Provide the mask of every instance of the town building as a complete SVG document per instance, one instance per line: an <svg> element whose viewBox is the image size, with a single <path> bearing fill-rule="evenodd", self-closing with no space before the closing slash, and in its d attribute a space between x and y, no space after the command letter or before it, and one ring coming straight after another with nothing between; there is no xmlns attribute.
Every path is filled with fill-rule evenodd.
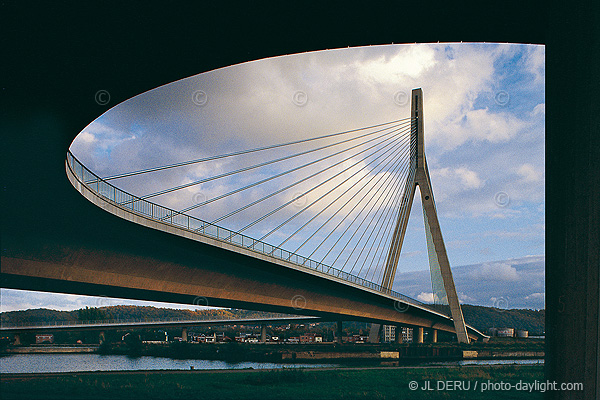
<svg viewBox="0 0 600 400"><path fill-rule="evenodd" d="M514 337L515 332L514 328L500 328L502 329L498 329L497 334L498 337Z"/></svg>
<svg viewBox="0 0 600 400"><path fill-rule="evenodd" d="M299 339L300 343L320 343L324 340L322 340L322 336L320 334L312 333L308 333L301 335Z"/></svg>
<svg viewBox="0 0 600 400"><path fill-rule="evenodd" d="M387 343L395 342L396 338L396 326L390 325L383 325L383 341ZM401 337L403 343L411 343L413 340L413 329L411 328L401 327Z"/></svg>
<svg viewBox="0 0 600 400"><path fill-rule="evenodd" d="M54 338L53 334L36 334L35 338L36 342L36 344L48 343L52 344L54 342Z"/></svg>

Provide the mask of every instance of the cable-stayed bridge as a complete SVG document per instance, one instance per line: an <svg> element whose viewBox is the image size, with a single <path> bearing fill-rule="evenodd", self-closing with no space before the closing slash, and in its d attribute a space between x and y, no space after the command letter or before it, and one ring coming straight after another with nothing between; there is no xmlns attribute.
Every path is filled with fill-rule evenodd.
<svg viewBox="0 0 600 400"><path fill-rule="evenodd" d="M90 290L119 293L133 298L182 300L201 297L206 305L234 306L344 319L356 319L454 332L462 343L483 336L464 324L437 218L423 147L423 101L421 89L414 89L412 95L411 115L405 118L367 127L148 168L102 177L87 168L71 153L67 153L66 170L72 185L90 201L117 216L144 226L187 238L203 244L203 256L194 262L181 264L153 262L145 259L96 254L83 261L79 258L55 268L18 262L6 273L56 282L68 280L71 292L94 294ZM423 304L392 289L401 249L417 184L422 198L435 305ZM139 193L146 188L157 189Z"/></svg>

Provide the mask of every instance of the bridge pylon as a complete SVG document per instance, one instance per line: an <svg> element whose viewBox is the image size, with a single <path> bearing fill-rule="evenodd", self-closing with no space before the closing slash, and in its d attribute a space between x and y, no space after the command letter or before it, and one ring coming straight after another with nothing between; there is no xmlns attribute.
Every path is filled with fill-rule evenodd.
<svg viewBox="0 0 600 400"><path fill-rule="evenodd" d="M411 210L416 187L419 186L422 204L434 299L435 303L449 306L458 340L461 343L470 343L455 287L449 262L440 227L424 150L423 97L422 88L412 90L411 103L411 127L410 172L404 185L404 190L400 205L398 216L386 262L382 285L386 290L391 290Z"/></svg>

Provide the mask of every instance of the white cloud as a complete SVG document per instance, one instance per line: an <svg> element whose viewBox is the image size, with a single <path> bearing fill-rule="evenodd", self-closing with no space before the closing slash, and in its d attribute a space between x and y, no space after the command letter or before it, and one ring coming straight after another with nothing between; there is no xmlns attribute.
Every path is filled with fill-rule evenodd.
<svg viewBox="0 0 600 400"><path fill-rule="evenodd" d="M474 298L467 295L462 292L457 293L457 294L459 301L461 304L464 303L471 304L476 303L477 300Z"/></svg>
<svg viewBox="0 0 600 400"><path fill-rule="evenodd" d="M524 164L516 171L521 177L524 183L528 183L537 182L541 180L543 176L542 172L537 170L533 165L529 164Z"/></svg>
<svg viewBox="0 0 600 400"><path fill-rule="evenodd" d="M2 288L0 291L0 312L5 312L43 308L62 311L71 311L86 307L98 307L122 305L152 306L162 308L187 309L192 310L202 309L210 307L192 305L152 302L136 300L102 297L77 295L9 289Z"/></svg>
<svg viewBox="0 0 600 400"><path fill-rule="evenodd" d="M417 295L416 299L424 303L433 303L434 301L434 294L431 292L422 292L418 295Z"/></svg>
<svg viewBox="0 0 600 400"><path fill-rule="evenodd" d="M545 256L528 256L514 259L452 267L454 280L459 299L462 303L486 306L501 306L505 308L525 308L540 309L545 307L543 295L544 290ZM431 279L429 270L408 272L400 272L396 275L394 289L406 295L426 302L432 299L431 288Z"/></svg>
<svg viewBox="0 0 600 400"><path fill-rule="evenodd" d="M441 124L434 127L444 135L435 135L431 140L436 144L441 146L447 151L471 141L479 142L484 141L495 144L496 143L507 142L516 136L525 128L530 124L507 112L496 113L486 109L471 109L459 114L455 114L453 117L441 122Z"/></svg>
<svg viewBox="0 0 600 400"><path fill-rule="evenodd" d="M396 54L395 56L389 57L382 55L375 59L366 61L353 63L353 67L357 70L359 75L367 82L373 82L389 84L395 83L403 77L417 78L427 71L435 67L437 63L436 58L436 49L430 46L424 45L408 46L404 52Z"/></svg>
<svg viewBox="0 0 600 400"><path fill-rule="evenodd" d="M82 141L81 142L88 145L93 143L97 141L97 140L93 133L92 133L88 131L83 131L78 135L78 139Z"/></svg>
<svg viewBox="0 0 600 400"><path fill-rule="evenodd" d="M539 293L533 293L525 297L526 300L545 300L545 293L541 293L537 292Z"/></svg>
<svg viewBox="0 0 600 400"><path fill-rule="evenodd" d="M471 278L478 280L493 280L511 282L515 282L520 279L519 275L514 267L509 264L505 263L484 263L476 269L471 272Z"/></svg>
<svg viewBox="0 0 600 400"><path fill-rule="evenodd" d="M528 70L534 77L534 84L544 84L545 80L545 46L529 46L526 58L526 63Z"/></svg>
<svg viewBox="0 0 600 400"><path fill-rule="evenodd" d="M537 105L536 105L533 110L531 114L533 116L537 116L539 115L544 116L545 114L545 103L541 103Z"/></svg>
<svg viewBox="0 0 600 400"><path fill-rule="evenodd" d="M484 181L478 176L477 172L470 170L467 167L451 168L446 167L429 171L431 175L439 180L443 180L447 183L443 186L450 186L461 189L476 189L480 188L484 185Z"/></svg>

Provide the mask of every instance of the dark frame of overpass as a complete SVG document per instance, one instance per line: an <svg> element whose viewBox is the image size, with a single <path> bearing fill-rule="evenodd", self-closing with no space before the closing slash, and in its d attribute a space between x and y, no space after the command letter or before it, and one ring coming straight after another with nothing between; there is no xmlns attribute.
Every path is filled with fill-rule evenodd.
<svg viewBox="0 0 600 400"><path fill-rule="evenodd" d="M132 227L83 200L64 177L64 153L77 133L110 107L147 90L200 72L255 59L314 50L376 44L477 41L547 44L547 172L547 262L546 270L547 328L546 379L564 382L585 382L585 392L569 394L579 399L599 397L598 335L598 230L598 143L598 74L596 68L598 27L595 1L586 0L573 7L540 1L482 5L478 2L468 2L459 7L453 2L439 3L425 19L422 4L399 3L376 7L308 5L293 3L233 8L221 3L202 4L202 8L164 9L164 3L120 4L118 9L94 5L59 3L31 5L19 2L3 2L3 83L0 97L0 131L3 139L1 228L2 271L5 257L27 258L60 258L77 248L154 254L154 245L181 245L187 255L196 251L178 239L155 232L142 234L147 241L139 240ZM110 92L110 102L102 106L93 100L99 89ZM50 281L37 281L36 290L57 291ZM9 277L0 274L0 282L6 289ZM561 392L548 392L549 398L560 398ZM89 225L88 220L104 224L107 228ZM13 281L15 287L27 288L24 282ZM578 140L564 140L567 131ZM129 239L136 244L130 248L124 245ZM97 293L110 295L99 286ZM109 227L120 228L107 235Z"/></svg>

